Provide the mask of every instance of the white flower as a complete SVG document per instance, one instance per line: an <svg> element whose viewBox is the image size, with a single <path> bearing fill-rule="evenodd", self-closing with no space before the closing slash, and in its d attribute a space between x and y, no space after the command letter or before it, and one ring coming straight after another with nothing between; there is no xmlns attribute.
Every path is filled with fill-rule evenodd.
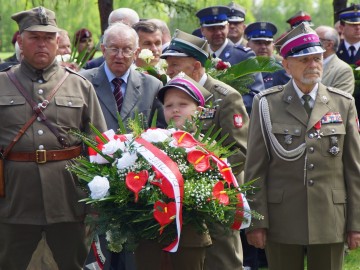
<svg viewBox="0 0 360 270"><path fill-rule="evenodd" d="M132 154L127 152L125 152L120 159L117 160L117 168L120 170L124 169L131 166L135 165L135 163L137 159L138 158L136 154Z"/></svg>
<svg viewBox="0 0 360 270"><path fill-rule="evenodd" d="M102 152L107 155L111 155L115 153L118 150L124 151L126 147L125 148L125 143L120 141L120 139L116 139L118 140L111 140L103 146Z"/></svg>
<svg viewBox="0 0 360 270"><path fill-rule="evenodd" d="M155 58L151 50L147 49L142 49L138 56L140 58L146 62L148 64Z"/></svg>
<svg viewBox="0 0 360 270"><path fill-rule="evenodd" d="M141 136L144 139L152 143L163 142L168 139L171 135L171 133L166 130L162 129L147 129L146 132L142 133Z"/></svg>
<svg viewBox="0 0 360 270"><path fill-rule="evenodd" d="M92 181L88 183L88 186L91 192L91 195L90 195L92 199L101 199L108 195L108 191L110 187L110 185L108 180L106 177L96 176L95 176Z"/></svg>
<svg viewBox="0 0 360 270"><path fill-rule="evenodd" d="M71 55L69 54L66 54L62 55L58 55L56 56L56 60L59 62L69 62L70 58L71 60Z"/></svg>

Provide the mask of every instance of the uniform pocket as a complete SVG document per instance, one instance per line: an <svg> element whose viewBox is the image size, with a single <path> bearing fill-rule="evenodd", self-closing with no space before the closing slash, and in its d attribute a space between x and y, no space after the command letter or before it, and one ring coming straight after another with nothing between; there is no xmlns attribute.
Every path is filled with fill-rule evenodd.
<svg viewBox="0 0 360 270"><path fill-rule="evenodd" d="M56 119L57 117L57 124L61 126L65 126L69 127L78 128L80 125L82 113L84 105L84 103L83 99L79 97L69 96L56 96L55 99L57 114Z"/></svg>
<svg viewBox="0 0 360 270"><path fill-rule="evenodd" d="M320 132L322 133L321 144L322 149L321 150L322 155L325 156L341 157L342 156L343 144L344 137L346 133L345 126L341 123L333 123L329 124L323 124Z"/></svg>
<svg viewBox="0 0 360 270"><path fill-rule="evenodd" d="M1 96L0 101L0 112L2 120L2 126L5 127L17 125L24 125L26 121L26 101L24 97L22 96Z"/></svg>
<svg viewBox="0 0 360 270"><path fill-rule="evenodd" d="M302 135L304 131L301 125L288 124L284 123L278 123L274 122L272 125L272 132L276 137L278 141L283 147L284 149L289 150L293 149L297 147L302 143L303 143L303 137Z"/></svg>

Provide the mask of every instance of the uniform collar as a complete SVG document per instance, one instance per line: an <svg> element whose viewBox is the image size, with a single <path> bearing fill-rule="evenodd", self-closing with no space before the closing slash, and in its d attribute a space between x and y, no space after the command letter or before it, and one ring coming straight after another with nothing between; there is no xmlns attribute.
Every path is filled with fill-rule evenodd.
<svg viewBox="0 0 360 270"><path fill-rule="evenodd" d="M37 81L41 78L39 78L39 70L36 69L32 66L31 66L25 59L21 61L20 70L28 77L33 81ZM60 67L57 61L54 59L53 63L43 70L42 69L42 79L46 82L47 80L48 82L50 78Z"/></svg>

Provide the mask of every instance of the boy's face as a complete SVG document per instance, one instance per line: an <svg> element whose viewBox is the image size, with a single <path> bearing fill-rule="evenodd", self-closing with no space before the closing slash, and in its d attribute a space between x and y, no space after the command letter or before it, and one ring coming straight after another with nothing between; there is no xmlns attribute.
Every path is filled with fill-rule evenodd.
<svg viewBox="0 0 360 270"><path fill-rule="evenodd" d="M172 120L176 128L182 129L185 124L186 119L191 120L191 116L193 116L197 110L198 106L195 101L187 94L181 90L175 88L171 88L166 91L164 98L164 113L166 122L168 123Z"/></svg>

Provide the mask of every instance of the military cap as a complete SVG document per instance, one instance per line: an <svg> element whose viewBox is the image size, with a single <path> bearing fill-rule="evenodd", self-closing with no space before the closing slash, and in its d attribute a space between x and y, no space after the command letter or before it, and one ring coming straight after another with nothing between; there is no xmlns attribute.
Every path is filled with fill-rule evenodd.
<svg viewBox="0 0 360 270"><path fill-rule="evenodd" d="M304 23L301 23L293 29L287 33L284 37L277 41L275 44L279 49L280 53L283 58L292 57L297 57L314 54L323 53L325 50L322 48L320 40L318 36L314 30L310 28L310 26Z"/></svg>
<svg viewBox="0 0 360 270"><path fill-rule="evenodd" d="M226 6L212 6L210 7L204 8L198 11L196 14L200 21L200 25L204 27L217 26L222 25L226 25L228 22L228 18L227 14L231 13L230 12L230 8Z"/></svg>
<svg viewBox="0 0 360 270"><path fill-rule="evenodd" d="M308 26L313 26L311 15L306 12L302 11L300 11L297 13L286 21L286 22L290 24L291 28L293 28L300 24L300 23L305 22L303 23L310 25Z"/></svg>
<svg viewBox="0 0 360 270"><path fill-rule="evenodd" d="M351 6L341 10L338 12L339 18L342 21L349 24L360 24L360 5L358 4L352 4Z"/></svg>
<svg viewBox="0 0 360 270"><path fill-rule="evenodd" d="M192 35L176 29L173 36L172 41L171 39L170 44L161 56L161 58L165 59L169 56L184 57L192 57L200 61L204 65L206 61L209 57L209 49L208 42L205 40L196 36Z"/></svg>
<svg viewBox="0 0 360 270"><path fill-rule="evenodd" d="M24 31L30 31L53 32L57 32L61 30L57 26L55 14L54 12L50 10L40 6L26 11L22 11L15 14L10 17L16 21L19 27L19 32L21 33Z"/></svg>
<svg viewBox="0 0 360 270"><path fill-rule="evenodd" d="M80 41L80 43L84 40L82 39L87 39L92 37L92 34L90 30L89 32L89 30L85 28L82 28L78 30L75 34L75 45L77 45Z"/></svg>
<svg viewBox="0 0 360 270"><path fill-rule="evenodd" d="M273 36L277 33L277 29L275 25L269 22L254 22L256 23L249 24L246 28L244 32L248 40L260 40L273 41Z"/></svg>
<svg viewBox="0 0 360 270"><path fill-rule="evenodd" d="M160 89L157 96L161 103L164 103L164 99L166 91L171 88L175 88L180 90L184 92L192 98L199 106L203 106L205 105L205 101L204 94L206 91L203 86L202 86L197 82L192 79L184 73L182 72L181 72L168 82L165 86Z"/></svg>
<svg viewBox="0 0 360 270"><path fill-rule="evenodd" d="M227 6L230 8L230 12L227 14L229 23L230 22L243 22L245 19L246 12L245 8L233 2L232 2Z"/></svg>

